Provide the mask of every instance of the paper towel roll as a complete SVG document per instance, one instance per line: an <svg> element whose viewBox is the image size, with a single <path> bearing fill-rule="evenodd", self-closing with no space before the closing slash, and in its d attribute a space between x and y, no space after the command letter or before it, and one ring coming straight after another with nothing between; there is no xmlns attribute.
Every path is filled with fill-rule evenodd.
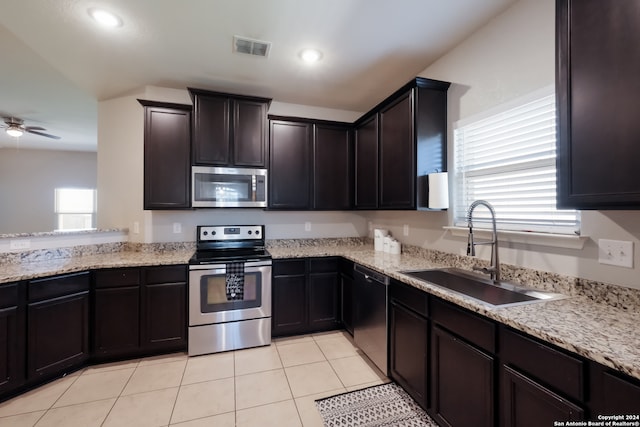
<svg viewBox="0 0 640 427"><path fill-rule="evenodd" d="M449 205L448 184L448 172L441 172L439 173L433 173L428 175L429 190L428 197L428 208L433 209L448 209Z"/></svg>

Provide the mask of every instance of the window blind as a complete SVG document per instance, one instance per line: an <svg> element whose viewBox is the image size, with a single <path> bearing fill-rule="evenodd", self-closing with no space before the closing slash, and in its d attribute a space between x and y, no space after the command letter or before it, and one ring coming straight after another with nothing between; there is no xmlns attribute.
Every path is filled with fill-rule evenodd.
<svg viewBox="0 0 640 427"><path fill-rule="evenodd" d="M457 122L454 131L454 161L455 165L454 206L454 223L459 226L467 226L467 208L475 200L481 199L490 202L495 208L498 228L508 230L546 232L564 234L579 234L579 212L574 210L556 210L556 119L555 94L548 90L544 95L538 94L497 109L481 118ZM490 221L489 210L480 208L474 211L474 225Z"/></svg>

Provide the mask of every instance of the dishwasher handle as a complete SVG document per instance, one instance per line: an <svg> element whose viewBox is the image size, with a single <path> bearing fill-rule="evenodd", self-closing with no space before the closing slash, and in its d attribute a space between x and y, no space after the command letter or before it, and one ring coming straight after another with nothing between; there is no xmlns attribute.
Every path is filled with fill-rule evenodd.
<svg viewBox="0 0 640 427"><path fill-rule="evenodd" d="M354 263L354 271L362 275L366 281L370 282L374 281L386 286L389 285L390 279L389 277L383 274L363 266L356 263Z"/></svg>

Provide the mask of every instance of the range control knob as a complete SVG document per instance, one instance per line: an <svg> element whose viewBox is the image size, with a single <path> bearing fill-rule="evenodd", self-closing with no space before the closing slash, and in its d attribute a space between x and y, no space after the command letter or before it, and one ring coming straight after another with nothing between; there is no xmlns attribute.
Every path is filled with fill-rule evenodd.
<svg viewBox="0 0 640 427"><path fill-rule="evenodd" d="M251 229L250 231L249 229L248 234L251 235L252 233Z"/></svg>
<svg viewBox="0 0 640 427"><path fill-rule="evenodd" d="M212 231L212 235L216 235L217 234L216 231Z"/></svg>
<svg viewBox="0 0 640 427"><path fill-rule="evenodd" d="M259 235L260 234L260 230L258 228L255 232L256 235Z"/></svg>
<svg viewBox="0 0 640 427"><path fill-rule="evenodd" d="M203 231L203 235L206 236L208 235L208 232L207 231Z"/></svg>

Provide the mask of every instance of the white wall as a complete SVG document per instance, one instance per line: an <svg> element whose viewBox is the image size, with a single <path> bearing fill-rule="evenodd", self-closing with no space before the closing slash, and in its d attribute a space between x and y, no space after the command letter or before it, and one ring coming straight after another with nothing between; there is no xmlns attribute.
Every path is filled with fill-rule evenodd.
<svg viewBox="0 0 640 427"><path fill-rule="evenodd" d="M452 124L456 121L476 114L554 83L555 79L555 2L551 0L520 0L483 28L421 72L421 76L453 82L448 93L449 153L453 153L452 144ZM582 234L590 237L582 250L557 248L527 244L504 244L499 251L502 262L640 289L640 211L615 211L611 212L585 211L582 215ZM389 228L403 242L459 254L466 246L465 238L453 237L441 227L449 223L451 213L433 212L372 212L365 215L374 227ZM635 248L635 268L631 269L598 264L597 245L598 238L603 238L633 241ZM409 225L411 232L409 237L402 236L403 224ZM453 170L452 158L449 158L449 170ZM483 258L488 259L488 250L482 252Z"/></svg>
<svg viewBox="0 0 640 427"><path fill-rule="evenodd" d="M0 148L0 234L27 233L53 231L57 226L57 219L54 209L54 189L60 187L83 188L96 188L96 152L86 152L21 149L15 148Z"/></svg>

